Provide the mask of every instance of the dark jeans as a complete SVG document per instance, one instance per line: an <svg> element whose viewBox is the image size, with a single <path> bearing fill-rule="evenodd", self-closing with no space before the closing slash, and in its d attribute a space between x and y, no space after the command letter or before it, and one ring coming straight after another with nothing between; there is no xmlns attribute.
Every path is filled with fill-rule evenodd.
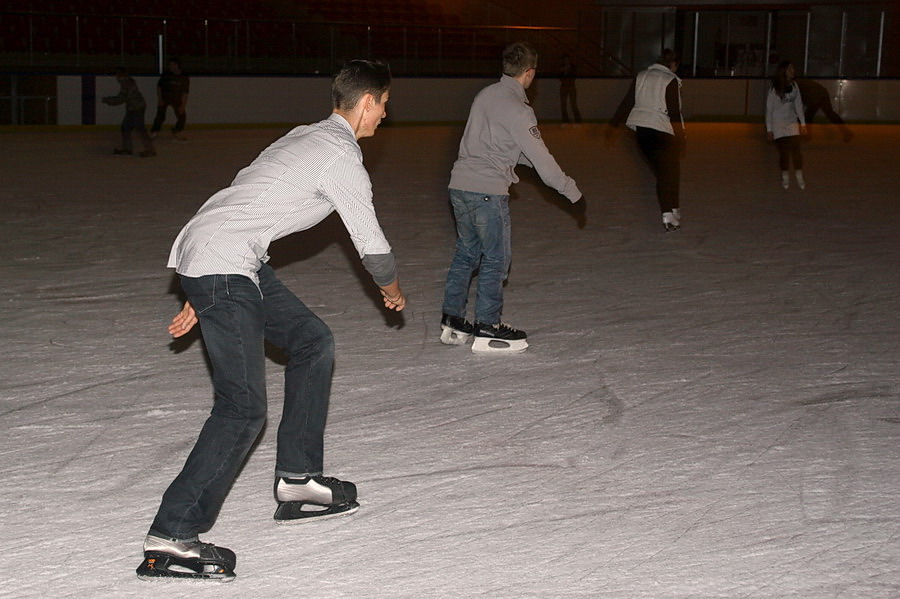
<svg viewBox="0 0 900 599"><path fill-rule="evenodd" d="M214 393L213 407L182 470L165 492L151 530L159 535L187 539L211 528L230 488L251 447L261 432L266 418L265 358L264 339L284 350L288 358L285 374L285 394L282 418L277 437L276 475L301 477L307 474L321 474L323 467L323 438L329 400L334 354L333 338L330 329L277 279L272 268L264 264L259 272L260 287L243 275L213 275L196 278L182 277L182 287L198 315L205 345L212 365Z"/></svg>
<svg viewBox="0 0 900 599"><path fill-rule="evenodd" d="M799 140L799 136L789 136L776 139L775 142L779 155L779 166L782 171L789 171L791 161L793 161L793 165L796 170L801 170L803 166L803 160Z"/></svg>
<svg viewBox="0 0 900 599"><path fill-rule="evenodd" d="M186 111L180 108L180 105L176 104L165 103L162 105L158 106L156 115L152 126L151 131L155 133L160 130L166 117L167 107L172 106L176 119L176 123L172 130L175 133L179 133L185 128L186 120Z"/></svg>
<svg viewBox="0 0 900 599"><path fill-rule="evenodd" d="M656 192L661 212L669 212L680 205L679 191L680 185L680 150L675 136L654 129L643 127L636 127L636 133L637 143L642 153L647 160L656 179Z"/></svg>
<svg viewBox="0 0 900 599"><path fill-rule="evenodd" d="M122 149L131 152L133 147L132 142L132 132L136 130L142 141L145 150L153 150L153 144L146 130L144 122L145 113L145 109L126 111L126 112L121 124L122 144Z"/></svg>

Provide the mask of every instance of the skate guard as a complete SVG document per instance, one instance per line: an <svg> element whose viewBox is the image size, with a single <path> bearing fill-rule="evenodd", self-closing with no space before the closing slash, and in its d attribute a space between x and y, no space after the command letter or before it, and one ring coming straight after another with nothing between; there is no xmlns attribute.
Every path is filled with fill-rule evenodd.
<svg viewBox="0 0 900 599"><path fill-rule="evenodd" d="M472 352L485 354L490 353L501 353L516 354L524 352L527 348L528 344L526 339L510 340L488 337L482 337L476 336L472 346Z"/></svg>

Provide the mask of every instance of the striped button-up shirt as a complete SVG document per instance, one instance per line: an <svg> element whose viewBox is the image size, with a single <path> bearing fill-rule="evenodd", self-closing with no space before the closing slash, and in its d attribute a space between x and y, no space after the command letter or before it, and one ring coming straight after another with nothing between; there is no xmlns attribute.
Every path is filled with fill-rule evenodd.
<svg viewBox="0 0 900 599"><path fill-rule="evenodd" d="M393 271L393 255L375 214L370 178L363 165L361 149L348 122L340 115L332 114L329 118L311 125L297 127L265 149L251 164L239 172L230 186L214 194L184 227L173 244L168 264L183 276L194 277L217 274L242 274L259 284L257 273L262 263L268 260L268 248L271 242L292 233L313 227L334 211L338 212L360 257L378 256L381 260L363 261L370 270L373 263L382 268L387 263ZM392 281L393 273L372 273L378 284L386 284Z"/></svg>

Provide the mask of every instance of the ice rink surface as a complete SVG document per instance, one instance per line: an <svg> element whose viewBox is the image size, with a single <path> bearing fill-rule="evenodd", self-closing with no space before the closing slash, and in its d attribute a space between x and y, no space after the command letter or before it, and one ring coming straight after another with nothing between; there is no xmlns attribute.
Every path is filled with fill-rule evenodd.
<svg viewBox="0 0 900 599"><path fill-rule="evenodd" d="M513 261L503 320L529 332L529 351L519 356L479 356L438 342L443 283L455 236L445 190L462 127L389 127L361 143L372 177L379 216L397 255L409 305L402 317L386 313L338 218L276 243L270 251L281 278L333 328L338 348L326 449L326 472L358 483L362 508L353 516L287 527L273 524L274 436L280 414L283 359L273 349L269 365L270 421L210 532L202 538L238 552L235 583L146 583L135 578L142 542L163 491L180 468L211 405L211 386L199 335L171 344L164 327L180 305L177 283L165 264L172 239L197 208L284 130L190 129L186 145L159 140L157 159L112 157L118 134L108 129L2 133L2 345L0 349L0 574L0 597L33 597L602 598L888 598L900 596L900 177L900 126L857 125L848 145L834 127L818 124L804 150L807 189L782 191L776 156L760 125L688 123L688 152L683 164L683 230L666 235L659 224L652 183L628 133L608 148L600 125L542 126L547 145L589 198L588 226L581 231L526 168L512 195Z"/></svg>

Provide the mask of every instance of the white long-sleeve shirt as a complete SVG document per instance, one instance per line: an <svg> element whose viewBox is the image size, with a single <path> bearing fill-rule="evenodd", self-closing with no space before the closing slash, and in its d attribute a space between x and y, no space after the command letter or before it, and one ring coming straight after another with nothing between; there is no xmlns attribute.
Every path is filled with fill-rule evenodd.
<svg viewBox="0 0 900 599"><path fill-rule="evenodd" d="M313 227L334 211L338 212L356 249L379 285L391 283L395 277L393 255L377 219L373 205L371 182L362 161L362 153L350 124L340 115L332 114L329 118L311 125L297 127L269 146L248 166L239 172L230 186L213 195L179 233L172 247L168 264L180 274L191 277L219 274L243 274L258 284L257 270L268 258L267 251L271 242L292 233Z"/></svg>
<svg viewBox="0 0 900 599"><path fill-rule="evenodd" d="M795 82L790 85L790 91L786 91L783 98L778 95L774 87L770 87L767 97L766 108L766 125L767 133L771 133L775 139L783 137L796 136L800 134L799 125L805 125L804 107L799 89Z"/></svg>
<svg viewBox="0 0 900 599"><path fill-rule="evenodd" d="M481 90L474 99L460 145L458 157L451 171L449 188L492 195L508 195L510 185L519 181L514 170L518 163L534 168L544 183L553 188L575 203L582 195L573 179L564 173L542 140L533 109L528 105L524 87L513 77L503 75L500 81Z"/></svg>

